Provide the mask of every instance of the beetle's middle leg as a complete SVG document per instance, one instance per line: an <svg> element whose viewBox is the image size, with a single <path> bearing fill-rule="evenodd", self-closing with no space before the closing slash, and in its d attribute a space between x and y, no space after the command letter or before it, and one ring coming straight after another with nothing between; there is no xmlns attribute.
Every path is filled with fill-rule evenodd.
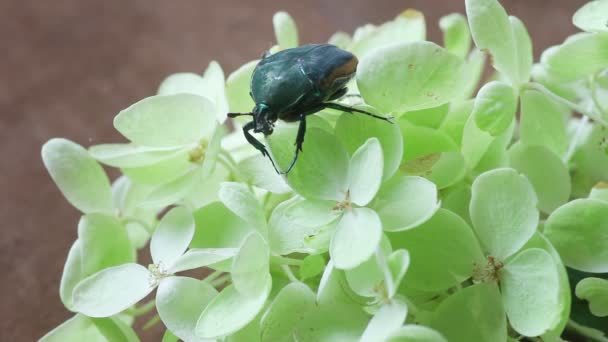
<svg viewBox="0 0 608 342"><path fill-rule="evenodd" d="M243 132L246 139L252 146L262 153L262 155L269 158L276 172L280 174L283 173L278 170L274 161L266 149L265 145L259 141L249 132L255 128L255 123L256 122L252 121L243 126Z"/></svg>
<svg viewBox="0 0 608 342"><path fill-rule="evenodd" d="M296 162L300 151L302 151L302 148L305 136L306 130L306 114L300 114L299 119L299 125L295 143L296 149L294 156L289 166L285 172L285 174L289 173L291 169L292 169Z"/></svg>
<svg viewBox="0 0 608 342"><path fill-rule="evenodd" d="M351 113L359 113L363 114L379 119L386 121L390 123L394 123L393 121L393 117L391 116L386 117L377 115L370 112L369 112L352 107L345 106L337 103L324 103L324 107L343 111Z"/></svg>

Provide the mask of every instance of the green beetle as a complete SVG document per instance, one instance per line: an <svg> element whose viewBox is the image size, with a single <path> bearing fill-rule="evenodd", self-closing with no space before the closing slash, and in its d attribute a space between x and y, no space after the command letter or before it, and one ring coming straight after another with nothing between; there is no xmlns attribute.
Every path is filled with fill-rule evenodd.
<svg viewBox="0 0 608 342"><path fill-rule="evenodd" d="M302 147L306 130L306 116L320 111L326 108L330 108L352 113L360 113L391 122L391 118L379 116L369 112L332 102L344 96L347 92L346 84L351 80L355 73L358 61L354 55L331 44L312 44L284 50L273 54L265 54L254 70L250 86L250 94L256 105L250 113L228 113L229 118L245 115L254 117L252 121L243 126L243 132L247 141L264 155L270 159L277 173L287 174L294 166ZM282 172L278 170L274 162L263 144L252 136L250 131L260 132L267 136L273 133L274 123L279 119L288 122L300 121L295 143L296 147L294 156L286 171Z"/></svg>

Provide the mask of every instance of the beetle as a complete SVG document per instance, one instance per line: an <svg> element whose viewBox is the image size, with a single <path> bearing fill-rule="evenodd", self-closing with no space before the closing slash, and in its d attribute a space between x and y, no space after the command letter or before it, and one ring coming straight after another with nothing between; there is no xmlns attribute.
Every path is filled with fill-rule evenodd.
<svg viewBox="0 0 608 342"><path fill-rule="evenodd" d="M273 54L266 53L254 69L250 84L250 95L256 105L250 113L228 113L228 117L252 116L252 120L243 126L243 134L248 142L270 160L276 172L280 174L288 174L295 164L302 147L306 131L306 116L314 114L324 109L329 108L351 113L360 113L392 123L392 118L380 116L366 111L332 102L344 96L347 92L346 84L355 75L358 59L353 54L330 44L310 44L294 48L286 49ZM279 171L275 163L263 144L249 132L262 133L267 136L272 134L275 122L279 119L288 122L299 122L295 145L296 146L294 156L286 171Z"/></svg>

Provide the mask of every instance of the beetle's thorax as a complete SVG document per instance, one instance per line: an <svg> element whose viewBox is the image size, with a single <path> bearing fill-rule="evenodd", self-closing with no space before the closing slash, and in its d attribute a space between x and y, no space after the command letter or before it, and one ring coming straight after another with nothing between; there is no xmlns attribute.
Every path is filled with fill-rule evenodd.
<svg viewBox="0 0 608 342"><path fill-rule="evenodd" d="M252 112L255 124L254 132L261 132L266 135L270 135L273 131L274 125L278 117L277 113L271 110L269 106L265 104L256 104Z"/></svg>

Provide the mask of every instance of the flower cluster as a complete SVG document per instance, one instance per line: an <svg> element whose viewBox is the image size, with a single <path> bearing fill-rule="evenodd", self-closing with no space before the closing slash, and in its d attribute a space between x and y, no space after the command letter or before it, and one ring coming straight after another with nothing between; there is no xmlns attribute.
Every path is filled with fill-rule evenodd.
<svg viewBox="0 0 608 342"><path fill-rule="evenodd" d="M494 342L539 336L544 341L558 341L564 331L606 341L608 322L608 104L608 0L591 1L574 14L573 23L584 31L545 51L537 64L533 62L531 40L522 21L507 14L497 0L466 0L466 16L454 13L439 20L445 46L427 41L424 15L412 9L379 26L366 25L349 34L338 32L328 41L357 55L361 62L342 104L397 118L395 124L329 108L307 118L308 129L300 158L288 176L277 175L269 161L244 140L237 117L231 133L226 122L227 112L249 112L254 105L249 95L249 82L257 61L248 62L226 78L219 64L212 61L203 75L184 73L168 76L155 95L133 104L115 116L114 126L130 143L96 145L86 149L66 139L52 139L41 148L44 165L67 200L83 214L78 225L78 237L69 252L61 280L60 299L75 316L44 336L41 341L139 339L132 327L134 319L155 310L149 325L162 322L166 330L163 341L483 341ZM279 167L285 168L292 159L297 126L280 121L272 134L262 139ZM289 15L280 11L273 19L277 42L270 53L298 46L297 27ZM497 73L477 91L487 55ZM123 173L111 184L101 164L117 168ZM149 248L152 263L141 265L136 257ZM179 273L205 267L202 279ZM154 299L138 305L155 290Z"/></svg>

